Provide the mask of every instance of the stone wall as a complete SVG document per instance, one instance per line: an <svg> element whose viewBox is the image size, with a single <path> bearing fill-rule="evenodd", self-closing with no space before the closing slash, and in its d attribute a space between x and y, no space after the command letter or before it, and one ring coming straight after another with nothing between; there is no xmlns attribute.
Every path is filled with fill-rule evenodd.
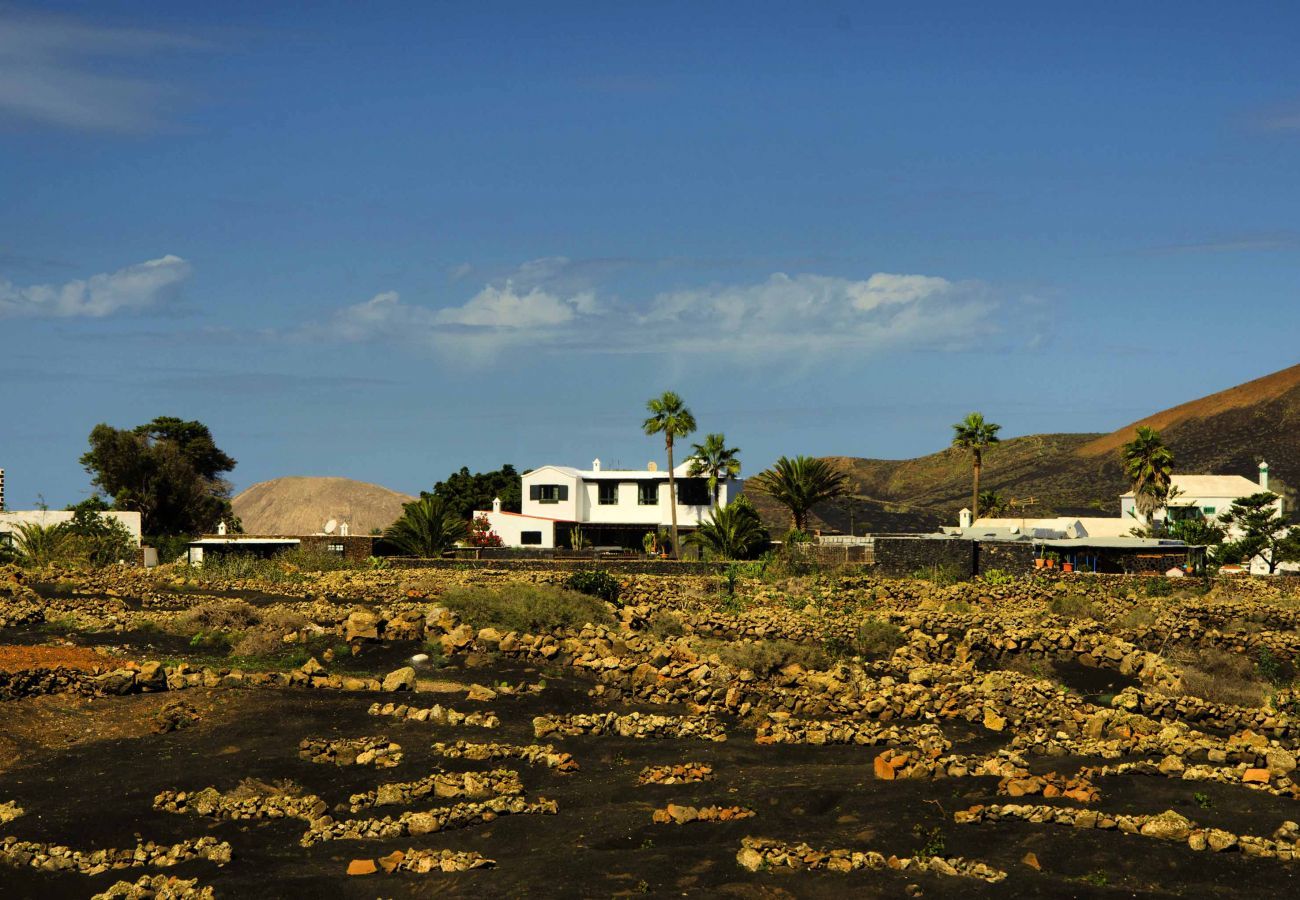
<svg viewBox="0 0 1300 900"><path fill-rule="evenodd" d="M874 542L875 570L880 574L892 576L907 576L920 572L942 571L962 579L970 578L975 572L976 558L976 545L972 540L899 537L883 537L876 537Z"/></svg>
<svg viewBox="0 0 1300 900"><path fill-rule="evenodd" d="M1024 574L1034 571L1035 550L1031 544L984 542L976 544L977 559L976 571L981 573L996 569L1012 574Z"/></svg>

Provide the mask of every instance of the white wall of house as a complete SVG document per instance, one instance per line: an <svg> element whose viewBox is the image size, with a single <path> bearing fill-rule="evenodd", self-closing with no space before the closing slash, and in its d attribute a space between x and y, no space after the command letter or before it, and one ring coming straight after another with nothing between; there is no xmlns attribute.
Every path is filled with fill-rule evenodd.
<svg viewBox="0 0 1300 900"><path fill-rule="evenodd" d="M0 533L12 532L21 524L38 524L44 527L48 527L72 521L75 514L71 511L55 510L0 511ZM99 514L120 522L130 533L137 547L141 544L141 516L140 512L124 511L106 511Z"/></svg>
<svg viewBox="0 0 1300 900"><path fill-rule="evenodd" d="M1268 489L1266 472L1261 476L1262 484L1240 476L1185 475L1172 475L1171 482L1175 495L1170 504L1174 507L1194 507L1205 519L1218 521L1226 514L1234 502ZM1136 501L1131 491L1121 496L1121 517L1137 523ZM1152 516L1158 522L1166 521L1169 517L1168 509L1159 509ZM1283 510L1282 501L1279 497L1276 505L1280 515Z"/></svg>
<svg viewBox="0 0 1300 900"><path fill-rule="evenodd" d="M666 471L602 469L597 459L589 470L558 466L543 466L522 475L521 514L477 510L474 515L486 517L493 531L501 537L504 546L554 548L555 519L562 530L570 526L566 523L644 526L648 531L671 525L670 493ZM711 503L697 505L677 504L678 527L693 528L708 518ZM723 507L743 493L743 480L727 479L720 482L718 501ZM542 530L543 544L525 544L522 540L523 532ZM641 503L642 485L651 485L655 503ZM683 462L675 471L675 478L688 478L689 463ZM603 484L607 499L613 502L601 502Z"/></svg>
<svg viewBox="0 0 1300 900"><path fill-rule="evenodd" d="M501 538L504 546L540 549L553 549L555 545L555 534L556 522L550 519L538 518L515 513L490 511L479 511L474 514L476 518L481 516L487 519L490 529ZM540 535L540 543L523 542L525 532L532 533L534 537ZM567 527L561 523L560 528Z"/></svg>
<svg viewBox="0 0 1300 900"><path fill-rule="evenodd" d="M586 524L625 524L655 527L672 523L667 472L643 470L579 470L566 467L545 466L525 474L522 479L522 496L521 511L525 515L558 519ZM677 504L678 526L695 527L707 517L712 502L700 505ZM735 499L743 490L743 480L728 479L719 483L719 504L724 506ZM654 484L654 504L640 502L643 484ZM601 484L613 486L613 503L601 503ZM674 472L677 479L687 478L688 464L684 463Z"/></svg>

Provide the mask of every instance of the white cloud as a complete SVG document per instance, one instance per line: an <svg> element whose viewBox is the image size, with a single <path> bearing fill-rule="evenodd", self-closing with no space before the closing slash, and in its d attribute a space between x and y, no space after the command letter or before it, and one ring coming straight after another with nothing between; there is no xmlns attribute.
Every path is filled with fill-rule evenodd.
<svg viewBox="0 0 1300 900"><path fill-rule="evenodd" d="M70 281L61 285L44 284L22 287L0 278L0 318L11 317L70 318L75 317L100 318L121 312L139 311L156 305L166 299L191 273L190 263L179 257L169 255L109 273L97 274L87 279Z"/></svg>
<svg viewBox="0 0 1300 900"><path fill-rule="evenodd" d="M6 14L0 24L0 114L75 129L105 131L137 131L157 125L158 110L171 88L147 79L107 73L103 60L114 59L113 68L120 68L121 61L144 60L162 50L199 46L196 42L182 37L137 29L95 26L70 18Z"/></svg>
<svg viewBox="0 0 1300 900"><path fill-rule="evenodd" d="M639 302L599 296L595 290L565 291L553 286L555 274L568 271L574 264L564 258L547 258L520 266L511 278L484 287L464 304L439 308L403 302L396 292L383 292L365 302L339 310L326 323L302 334L319 339L404 343L452 353L490 356L512 347L606 353L724 353L733 357L772 358L784 355L965 347L998 330L995 313L1000 301L985 284L917 274L875 273L862 280L815 274L775 274L757 283L706 286L659 293Z"/></svg>

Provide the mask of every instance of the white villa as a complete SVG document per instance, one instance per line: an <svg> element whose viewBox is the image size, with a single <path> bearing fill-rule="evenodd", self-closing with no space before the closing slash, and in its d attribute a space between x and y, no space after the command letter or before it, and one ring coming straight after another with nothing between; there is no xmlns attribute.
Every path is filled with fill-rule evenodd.
<svg viewBox="0 0 1300 900"><path fill-rule="evenodd" d="M1209 521L1219 521L1236 500L1269 490L1269 467L1265 461L1259 464L1259 481L1255 482L1240 475L1172 475L1171 480L1171 496L1166 508L1157 510L1152 517L1158 522L1177 521L1200 516ZM1121 496L1121 517L1130 521L1137 521L1134 493L1130 491ZM1283 513L1282 501L1280 497L1276 503L1279 515Z"/></svg>
<svg viewBox="0 0 1300 900"><path fill-rule="evenodd" d="M521 513L503 512L499 498L490 511L475 511L475 518L484 517L505 546L542 549L571 546L571 531L578 526L585 540L593 546L613 546L641 549L643 535L671 525L668 476L653 463L640 470L603 470L599 458L587 470L549 464L523 474ZM678 529L692 530L706 518L713 505L706 477L689 477L690 460L675 468ZM743 479L718 480L718 505L723 506L737 498L743 491Z"/></svg>

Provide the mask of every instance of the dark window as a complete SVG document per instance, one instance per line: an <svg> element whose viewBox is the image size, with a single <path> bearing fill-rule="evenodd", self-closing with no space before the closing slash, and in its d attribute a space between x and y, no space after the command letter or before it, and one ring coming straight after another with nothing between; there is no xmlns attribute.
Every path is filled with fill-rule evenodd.
<svg viewBox="0 0 1300 900"><path fill-rule="evenodd" d="M616 482L598 482L598 501L599 505L616 505L618 501L618 492L619 484Z"/></svg>
<svg viewBox="0 0 1300 900"><path fill-rule="evenodd" d="M659 482L655 481L642 481L638 483L638 505L658 505L658 492Z"/></svg>
<svg viewBox="0 0 1300 900"><path fill-rule="evenodd" d="M712 498L709 492L707 479L701 478L685 478L676 481L677 499L678 504L684 506L711 506Z"/></svg>
<svg viewBox="0 0 1300 900"><path fill-rule="evenodd" d="M542 531L525 531L521 533L521 545L542 545Z"/></svg>
<svg viewBox="0 0 1300 900"><path fill-rule="evenodd" d="M568 485L544 485L530 485L530 499L543 503L557 503L567 501L568 497Z"/></svg>
<svg viewBox="0 0 1300 900"><path fill-rule="evenodd" d="M328 552L342 556L345 552L345 546L341 543L332 543L328 545Z"/></svg>

